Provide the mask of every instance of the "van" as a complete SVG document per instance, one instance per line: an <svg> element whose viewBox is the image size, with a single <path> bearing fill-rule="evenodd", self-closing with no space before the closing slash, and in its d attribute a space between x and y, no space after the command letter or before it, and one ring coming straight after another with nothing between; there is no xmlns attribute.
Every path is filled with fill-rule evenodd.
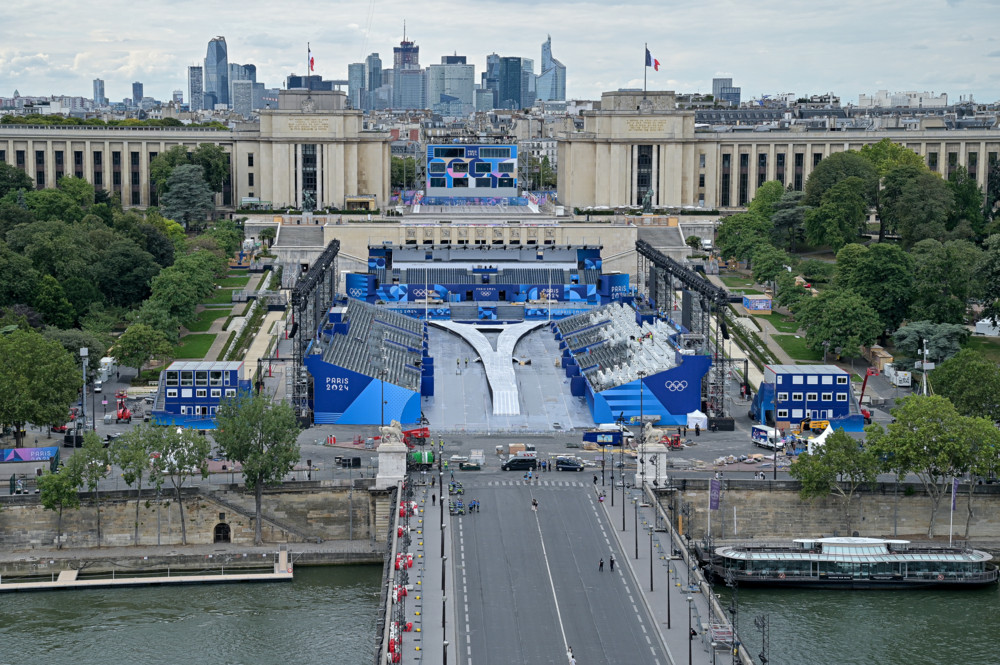
<svg viewBox="0 0 1000 665"><path fill-rule="evenodd" d="M505 471L509 470L522 471L533 470L537 469L537 457L528 457L516 456L508 459L501 465L501 470Z"/></svg>
<svg viewBox="0 0 1000 665"><path fill-rule="evenodd" d="M753 425L751 431L751 439L754 444L759 447L775 450L779 450L783 448L782 438L779 431L774 428L757 425Z"/></svg>
<svg viewBox="0 0 1000 665"><path fill-rule="evenodd" d="M93 389L95 393L101 393L102 391L103 385L103 381L97 379L94 383L94 387Z"/></svg>

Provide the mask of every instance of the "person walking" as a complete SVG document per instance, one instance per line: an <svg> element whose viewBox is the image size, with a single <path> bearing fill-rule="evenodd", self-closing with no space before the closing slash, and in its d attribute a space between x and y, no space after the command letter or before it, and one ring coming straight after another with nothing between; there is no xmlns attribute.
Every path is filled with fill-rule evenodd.
<svg viewBox="0 0 1000 665"><path fill-rule="evenodd" d="M615 562L615 560L613 554L610 557L609 562L610 568L610 572L614 572Z"/></svg>
<svg viewBox="0 0 1000 665"><path fill-rule="evenodd" d="M695 426L695 434L696 436L700 436L700 424L696 423Z"/></svg>
<svg viewBox="0 0 1000 665"><path fill-rule="evenodd" d="M601 558L599 564L599 572L603 572L604 566L604 560L605 559Z"/></svg>
<svg viewBox="0 0 1000 665"><path fill-rule="evenodd" d="M532 510L537 513L538 507L538 502L536 498L532 498Z"/></svg>
<svg viewBox="0 0 1000 665"><path fill-rule="evenodd" d="M596 486L598 479L598 478L595 473L593 476L593 484Z"/></svg>

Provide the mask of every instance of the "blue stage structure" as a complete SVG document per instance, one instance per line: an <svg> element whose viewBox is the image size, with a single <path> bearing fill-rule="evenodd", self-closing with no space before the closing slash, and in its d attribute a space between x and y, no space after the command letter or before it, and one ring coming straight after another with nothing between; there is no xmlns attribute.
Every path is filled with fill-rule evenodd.
<svg viewBox="0 0 1000 665"><path fill-rule="evenodd" d="M596 423L612 423L624 418L625 423L639 423L641 417L664 426L687 425L687 414L702 409L702 381L711 366L711 358L680 349L679 337L683 330L661 319L639 323L636 312L630 305L613 303L554 323L551 327L562 350L562 365L571 383L572 395L585 397Z"/></svg>

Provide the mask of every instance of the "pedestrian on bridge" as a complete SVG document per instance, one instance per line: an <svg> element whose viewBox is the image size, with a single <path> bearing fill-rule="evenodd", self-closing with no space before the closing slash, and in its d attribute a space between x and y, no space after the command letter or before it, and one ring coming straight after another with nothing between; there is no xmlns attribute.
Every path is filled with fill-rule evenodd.
<svg viewBox="0 0 1000 665"><path fill-rule="evenodd" d="M599 564L599 572L603 572L604 566L604 560L605 559L601 558Z"/></svg>

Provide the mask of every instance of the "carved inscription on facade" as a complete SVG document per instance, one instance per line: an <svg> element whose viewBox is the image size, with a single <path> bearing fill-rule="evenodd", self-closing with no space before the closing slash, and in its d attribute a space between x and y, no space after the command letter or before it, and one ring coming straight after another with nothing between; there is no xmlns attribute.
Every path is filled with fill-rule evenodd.
<svg viewBox="0 0 1000 665"><path fill-rule="evenodd" d="M667 128L667 123L666 119L660 118L640 118L636 119L626 119L627 132L632 133L649 134L666 132Z"/></svg>
<svg viewBox="0 0 1000 665"><path fill-rule="evenodd" d="M317 133L330 131L330 119L318 117L294 117L288 119L288 127L289 131L302 132L312 132Z"/></svg>

